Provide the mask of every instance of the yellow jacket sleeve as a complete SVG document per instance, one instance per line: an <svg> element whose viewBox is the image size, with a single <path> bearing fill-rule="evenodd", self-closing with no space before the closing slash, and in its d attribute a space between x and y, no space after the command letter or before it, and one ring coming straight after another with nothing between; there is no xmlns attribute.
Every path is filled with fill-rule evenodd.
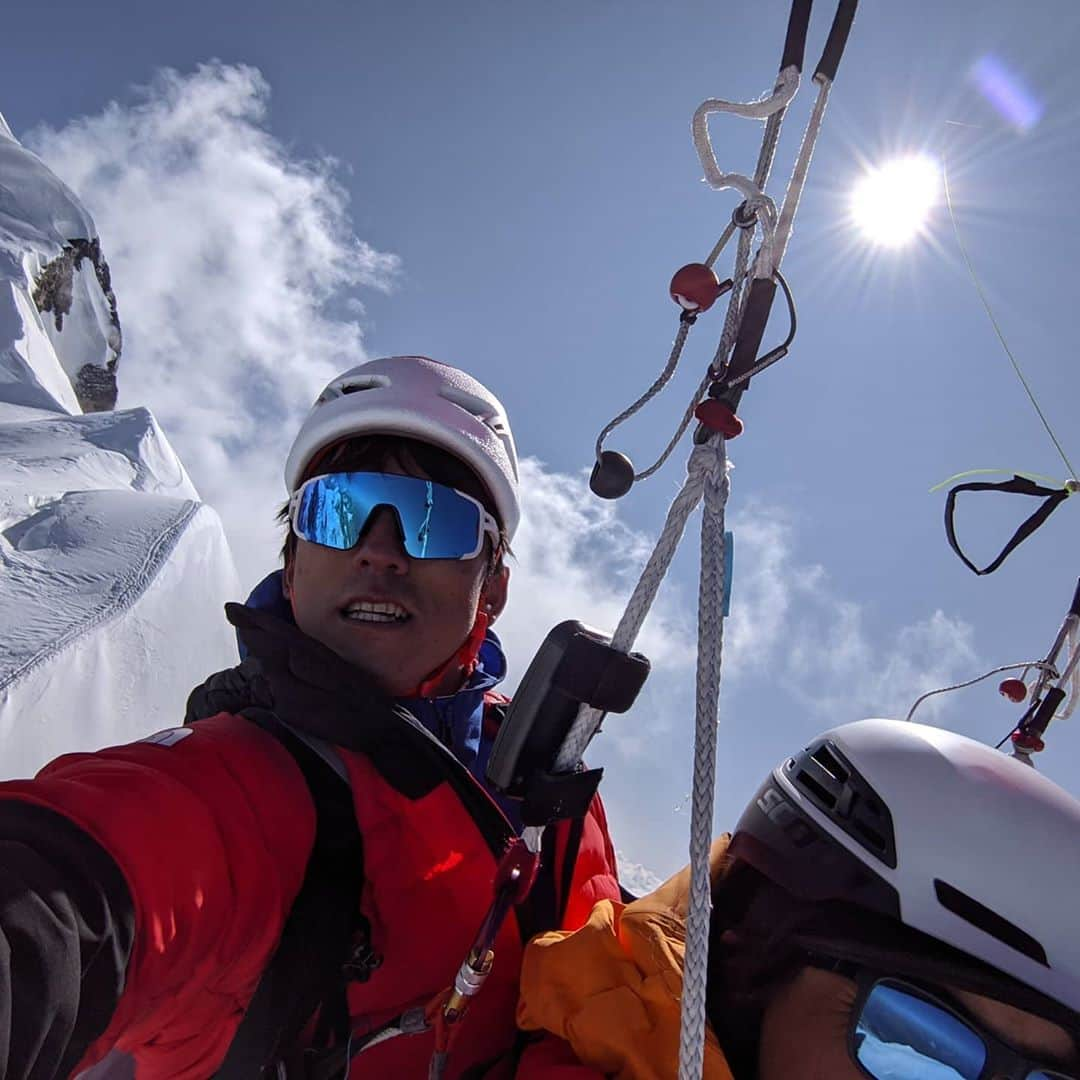
<svg viewBox="0 0 1080 1080"><path fill-rule="evenodd" d="M651 894L626 906L606 899L595 906L586 924L574 933L562 931L539 935L525 950L518 1014L519 1025L528 1030L547 1030L568 1041L581 1061L621 1080L668 1080L677 1076L680 1021L680 1001L685 952L685 925L689 888L688 867ZM732 1080L732 1075L713 1032L709 1028L705 1051L704 1080ZM710 858L714 880L730 839L725 835L714 843Z"/></svg>

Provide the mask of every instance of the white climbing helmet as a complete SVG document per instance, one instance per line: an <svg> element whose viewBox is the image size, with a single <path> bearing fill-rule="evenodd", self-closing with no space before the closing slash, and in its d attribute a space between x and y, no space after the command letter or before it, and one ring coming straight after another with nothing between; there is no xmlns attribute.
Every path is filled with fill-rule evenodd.
<svg viewBox="0 0 1080 1080"><path fill-rule="evenodd" d="M470 467L489 491L508 539L512 539L519 523L518 468L515 446L505 410L495 395L470 375L449 365L420 356L397 356L369 361L334 378L321 393L299 430L285 464L285 486L291 495L303 480L306 468L320 450L344 438L376 434L398 435L414 438L444 449Z"/></svg>
<svg viewBox="0 0 1080 1080"><path fill-rule="evenodd" d="M737 824L731 852L793 894L811 901L842 900L872 909L937 940L1014 979L1075 1014L1080 1013L1080 938L1075 925L1080 893L1080 802L1026 764L958 734L932 727L892 720L870 719L835 728L774 770Z"/></svg>

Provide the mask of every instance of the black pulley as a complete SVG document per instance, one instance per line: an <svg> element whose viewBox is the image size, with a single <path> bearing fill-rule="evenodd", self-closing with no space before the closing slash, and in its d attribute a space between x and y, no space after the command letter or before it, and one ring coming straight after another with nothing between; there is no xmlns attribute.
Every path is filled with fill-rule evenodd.
<svg viewBox="0 0 1080 1080"><path fill-rule="evenodd" d="M593 493L599 497L611 500L620 498L629 491L634 481L634 466L626 455L613 451L603 451L595 464L590 477L590 487Z"/></svg>

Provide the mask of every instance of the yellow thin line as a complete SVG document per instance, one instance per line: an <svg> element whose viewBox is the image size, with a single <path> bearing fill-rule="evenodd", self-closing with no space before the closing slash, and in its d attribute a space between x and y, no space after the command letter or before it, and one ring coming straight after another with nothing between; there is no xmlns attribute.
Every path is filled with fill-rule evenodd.
<svg viewBox="0 0 1080 1080"><path fill-rule="evenodd" d="M976 468L955 474L946 479L929 489L930 493L936 492L958 480L971 476L991 474L1017 476L1052 485L1061 486L1061 482L1055 478L1020 470L996 468Z"/></svg>
<svg viewBox="0 0 1080 1080"><path fill-rule="evenodd" d="M1072 478L1080 484L1076 473L1041 409L996 319L962 239L954 209L949 186L947 156L943 156L943 166L942 170L946 203L959 248L983 306L997 336L1034 408Z"/></svg>

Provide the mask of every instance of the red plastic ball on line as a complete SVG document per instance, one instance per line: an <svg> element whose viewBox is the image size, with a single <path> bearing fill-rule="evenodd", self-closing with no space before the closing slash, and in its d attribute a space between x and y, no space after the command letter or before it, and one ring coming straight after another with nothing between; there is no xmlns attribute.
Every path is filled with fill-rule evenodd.
<svg viewBox="0 0 1080 1080"><path fill-rule="evenodd" d="M686 311L703 312L709 309L721 294L721 285L714 271L703 263L691 263L679 269L673 277L670 286L670 294L673 300Z"/></svg>
<svg viewBox="0 0 1080 1080"><path fill-rule="evenodd" d="M1010 737L1012 742L1019 750L1029 753L1040 752L1045 749L1045 744L1042 738L1032 733L1023 733L1019 731L1014 731Z"/></svg>
<svg viewBox="0 0 1080 1080"><path fill-rule="evenodd" d="M1027 692L1027 688L1024 682L1018 678L1009 678L1002 681L999 686L999 692L1005 697L1014 703L1020 703L1026 698Z"/></svg>
<svg viewBox="0 0 1080 1080"><path fill-rule="evenodd" d="M695 410L695 417L706 427L725 436L725 438L732 439L741 434L743 430L743 423L733 411L721 401L713 399L700 403Z"/></svg>

